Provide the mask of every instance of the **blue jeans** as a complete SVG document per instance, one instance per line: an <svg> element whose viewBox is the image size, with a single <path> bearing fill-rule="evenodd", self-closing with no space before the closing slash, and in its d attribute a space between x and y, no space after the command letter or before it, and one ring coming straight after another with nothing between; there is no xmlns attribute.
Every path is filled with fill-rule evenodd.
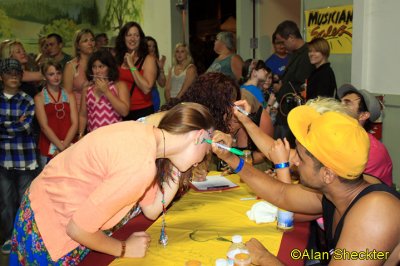
<svg viewBox="0 0 400 266"><path fill-rule="evenodd" d="M151 92L152 96L152 100L155 113L156 111L157 113L160 109L161 100L160 99L160 95L157 87L155 87L157 86L153 87Z"/></svg>
<svg viewBox="0 0 400 266"><path fill-rule="evenodd" d="M25 170L7 169L0 167L0 234L0 244L6 240L11 238L13 227L14 219L22 198L23 194L30 184L32 180L36 177L38 173L38 169L32 170Z"/></svg>

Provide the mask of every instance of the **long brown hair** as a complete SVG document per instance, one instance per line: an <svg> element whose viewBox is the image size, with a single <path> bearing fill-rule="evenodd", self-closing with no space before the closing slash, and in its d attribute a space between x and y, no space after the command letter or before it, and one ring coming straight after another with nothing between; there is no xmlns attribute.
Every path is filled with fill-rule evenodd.
<svg viewBox="0 0 400 266"><path fill-rule="evenodd" d="M204 106L200 104L194 103L181 103L169 110L161 120L158 127L171 134L178 135L187 133L191 131L205 129L203 130L208 130L214 127L214 120L211 114L208 109ZM161 187L161 183L171 178L172 177L168 174L172 168L172 163L167 159L162 158L156 160L157 168L156 181ZM179 180L181 185L184 181L184 176Z"/></svg>

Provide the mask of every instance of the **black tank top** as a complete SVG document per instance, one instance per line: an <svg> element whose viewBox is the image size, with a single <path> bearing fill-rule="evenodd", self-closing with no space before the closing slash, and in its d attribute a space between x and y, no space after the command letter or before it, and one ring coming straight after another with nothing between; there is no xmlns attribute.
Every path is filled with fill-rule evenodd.
<svg viewBox="0 0 400 266"><path fill-rule="evenodd" d="M348 207L338 223L333 238L332 235L333 221L335 208L334 204L330 201L324 196L322 199L323 214L325 230L326 234L326 242L329 253L332 255L340 236L346 216L355 203L364 196L372 192L377 191L381 191L389 193L397 197L400 201L400 194L393 189L384 184L374 184L367 187L358 194Z"/></svg>

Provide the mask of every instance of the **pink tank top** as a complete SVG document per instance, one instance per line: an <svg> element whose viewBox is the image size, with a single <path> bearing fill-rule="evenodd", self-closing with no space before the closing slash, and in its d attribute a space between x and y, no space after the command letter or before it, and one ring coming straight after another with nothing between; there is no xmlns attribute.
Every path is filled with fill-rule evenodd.
<svg viewBox="0 0 400 266"><path fill-rule="evenodd" d="M81 99L83 88L88 82L87 77L86 79L85 68L78 62L74 65L73 66L74 71L73 82L73 90L76 100L77 107L79 113L81 103Z"/></svg>
<svg viewBox="0 0 400 266"><path fill-rule="evenodd" d="M92 131L100 127L108 125L122 121L122 117L116 111L112 106L110 101L108 100L106 96L102 95L100 98L96 98L94 91L94 85L88 88L86 99L87 111L88 127L87 125L88 131ZM118 96L117 90L114 84L111 82L109 85L109 89L113 95Z"/></svg>

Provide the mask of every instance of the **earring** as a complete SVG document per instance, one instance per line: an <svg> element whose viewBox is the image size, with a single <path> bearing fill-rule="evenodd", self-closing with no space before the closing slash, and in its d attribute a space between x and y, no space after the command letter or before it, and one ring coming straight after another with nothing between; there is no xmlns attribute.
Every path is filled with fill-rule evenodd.
<svg viewBox="0 0 400 266"><path fill-rule="evenodd" d="M197 138L195 142L195 145L198 145L199 143L199 139Z"/></svg>

